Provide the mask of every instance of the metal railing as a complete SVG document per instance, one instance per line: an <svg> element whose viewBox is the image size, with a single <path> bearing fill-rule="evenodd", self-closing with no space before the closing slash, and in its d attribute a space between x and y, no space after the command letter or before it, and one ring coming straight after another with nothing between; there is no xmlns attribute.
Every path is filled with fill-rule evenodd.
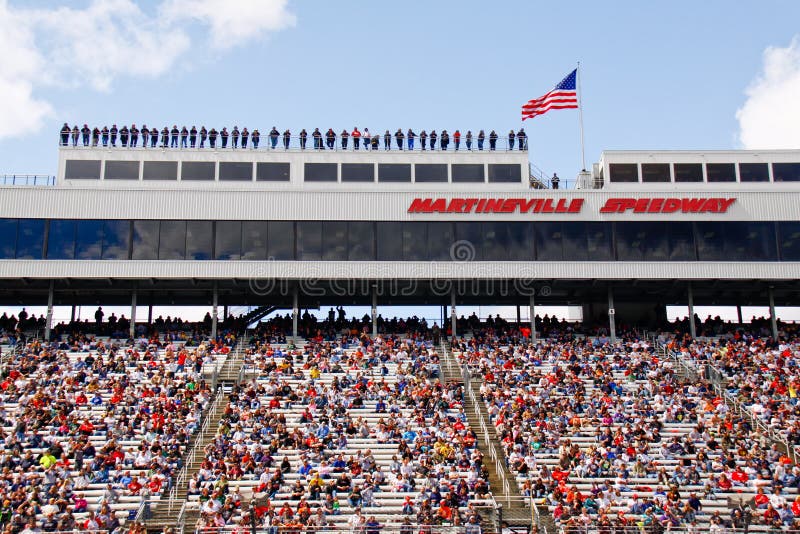
<svg viewBox="0 0 800 534"><path fill-rule="evenodd" d="M493 534L495 530L486 529L480 525L476 525L477 528L464 525L436 525L412 523L404 525L401 519L387 523L381 523L377 526L362 525L354 526L344 523L332 524L325 526L315 526L297 523L273 526L265 526L249 522L245 525L218 527L200 527L195 530L196 534L296 534L335 533L339 534L343 532L351 534L384 533L411 534Z"/></svg>
<svg viewBox="0 0 800 534"><path fill-rule="evenodd" d="M285 151L304 150L361 152L366 151L457 152L474 152L513 151L524 152L528 150L528 142L526 137L521 148L518 139L510 140L507 135L499 135L493 144L488 132L482 142L475 132L471 141L467 141L466 132L462 133L457 147L453 133L449 133L449 142L443 145L440 133L432 143L429 133L424 142L417 132L411 145L404 131L400 146L394 132L390 132L390 139L387 145L384 133L367 137L354 138L349 131L346 144L338 132L330 141L323 131L320 139L314 139L312 131L304 138L298 135L292 135L287 138L280 134L274 139L268 134L259 133L259 139L255 144L251 132L244 147L241 137L235 145L231 136L224 142L218 131L217 137L213 144L210 135L203 141L198 133L193 143L191 136L173 136L171 133L165 142L160 132L154 145L150 135L145 147L141 134L134 146L130 140L124 145L118 136L113 146L110 140L104 143L102 137L96 140L90 136L86 141L81 134L76 141L71 135L65 144L58 135L58 146L65 148L82 149L86 148L155 150L159 149L214 150L280 150Z"/></svg>
<svg viewBox="0 0 800 534"><path fill-rule="evenodd" d="M0 176L0 185L23 186L54 186L56 183L56 177L50 175L4 174Z"/></svg>

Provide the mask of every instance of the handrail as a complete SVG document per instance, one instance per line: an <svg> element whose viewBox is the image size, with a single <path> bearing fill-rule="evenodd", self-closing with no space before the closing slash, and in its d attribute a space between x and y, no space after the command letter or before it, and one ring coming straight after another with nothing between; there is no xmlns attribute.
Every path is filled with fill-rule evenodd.
<svg viewBox="0 0 800 534"><path fill-rule="evenodd" d="M23 186L54 186L56 183L56 177L51 175L3 174L0 177L0 185Z"/></svg>

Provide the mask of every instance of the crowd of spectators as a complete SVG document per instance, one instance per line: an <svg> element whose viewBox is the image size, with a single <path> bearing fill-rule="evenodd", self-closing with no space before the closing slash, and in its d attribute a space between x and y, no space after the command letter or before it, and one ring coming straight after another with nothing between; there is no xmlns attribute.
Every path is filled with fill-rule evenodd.
<svg viewBox="0 0 800 534"><path fill-rule="evenodd" d="M215 440L205 448L205 459L197 475L190 481L189 490L201 511L198 527L248 525L253 518L243 511L242 502L250 501L258 526L291 528L340 526L356 532L379 531L382 525L393 521L400 530L437 525L473 525L471 534L480 533L480 514L475 504L489 497L487 473L463 407L463 388L458 382L442 383L437 352L430 341L393 336L340 338L337 342L310 343L302 348L288 349L256 341L246 356L246 365L255 377L233 388Z"/></svg>
<svg viewBox="0 0 800 534"><path fill-rule="evenodd" d="M316 127L310 134L303 128L295 138L289 129L279 132L275 126L266 134L267 148L276 149L280 146L284 149L295 148L306 149L310 137L314 150L348 150L351 145L353 150L378 150L382 147L386 152L393 149L414 151L417 139L419 150L438 150L447 151L452 140L454 151L460 151L463 139L465 149L483 151L488 141L488 150L494 151L501 136L492 129L487 136L483 129L474 134L470 129L463 135L457 128L451 135L446 129L437 134L436 130L415 132L411 127L406 132L399 128L392 134L388 129L382 134L372 134L367 127L360 131L356 126L349 132L345 129L338 134L330 127L324 134ZM134 124L119 128L114 123L111 128L90 127L86 123L80 129L77 124L71 127L65 122L60 132L60 146L109 147L128 147L137 148L141 139L142 148L162 148L259 149L261 135L258 129L250 131L245 127L240 130L237 125L229 132L226 126L219 130L203 126L198 130L196 126L149 128L144 124L140 129ZM523 128L518 131L510 130L505 137L505 150L527 150L527 136Z"/></svg>
<svg viewBox="0 0 800 534"><path fill-rule="evenodd" d="M157 500L170 486L212 394L202 375L202 367L229 351L234 338L211 340L195 337L196 345L158 335L140 337L121 345L108 338L85 333L51 342L21 340L13 357L5 357L0 371L0 531L11 534L60 531L121 530L121 524L133 517L144 499Z"/></svg>

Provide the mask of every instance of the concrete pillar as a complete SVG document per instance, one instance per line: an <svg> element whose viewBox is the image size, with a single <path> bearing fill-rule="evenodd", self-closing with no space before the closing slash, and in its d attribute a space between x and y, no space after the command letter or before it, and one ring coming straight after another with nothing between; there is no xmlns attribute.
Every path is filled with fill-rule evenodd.
<svg viewBox="0 0 800 534"><path fill-rule="evenodd" d="M778 337L777 317L776 316L774 298L774 289L772 285L768 289L769 304L769 308L771 327L773 339L777 339Z"/></svg>
<svg viewBox="0 0 800 534"><path fill-rule="evenodd" d="M292 324L292 333L293 339L296 339L298 335L298 329L299 307L299 289L295 287L293 294Z"/></svg>
<svg viewBox="0 0 800 534"><path fill-rule="evenodd" d="M53 309L54 293L54 280L51 280L49 285L48 298L47 310L45 327L44 338L45 341L49 341L52 324Z"/></svg>
<svg viewBox="0 0 800 534"><path fill-rule="evenodd" d="M533 291L530 296L529 307L530 324L531 334L531 342L536 344L536 335L535 312L535 299Z"/></svg>
<svg viewBox="0 0 800 534"><path fill-rule="evenodd" d="M148 325L151 325L153 321L153 308L152 304L148 306Z"/></svg>
<svg viewBox="0 0 800 534"><path fill-rule="evenodd" d="M693 291L692 284L688 282L687 290L688 302L689 324L690 330L690 334L693 339L696 337L696 330L694 306L693 297Z"/></svg>
<svg viewBox="0 0 800 534"><path fill-rule="evenodd" d="M451 321L452 339L455 340L457 335L457 324L456 301L456 290L455 283L451 289Z"/></svg>
<svg viewBox="0 0 800 534"><path fill-rule="evenodd" d="M135 327L137 304L137 291L135 288L132 293L131 300L130 322L129 331L129 337L134 339L135 335Z"/></svg>
<svg viewBox="0 0 800 534"><path fill-rule="evenodd" d="M74 322L75 321L76 313L76 307L77 306L73 305L71 307L71 317L70 322Z"/></svg>
<svg viewBox="0 0 800 534"><path fill-rule="evenodd" d="M616 343L615 318L614 300L613 293L613 288L609 285L608 292L608 305L609 327L609 331L610 339L612 343Z"/></svg>
<svg viewBox="0 0 800 534"><path fill-rule="evenodd" d="M521 314L520 307L518 304L516 307L516 322L518 329L521 324Z"/></svg>
<svg viewBox="0 0 800 534"><path fill-rule="evenodd" d="M213 288L212 299L212 313L211 338L215 340L217 336L218 316L218 291L217 282L214 282Z"/></svg>
<svg viewBox="0 0 800 534"><path fill-rule="evenodd" d="M743 324L742 311L742 310L741 306L736 306L737 311L738 323L739 325Z"/></svg>
<svg viewBox="0 0 800 534"><path fill-rule="evenodd" d="M223 308L223 321L226 321L228 318L228 305L224 305Z"/></svg>
<svg viewBox="0 0 800 534"><path fill-rule="evenodd" d="M373 338L377 337L378 333L377 316L377 293L373 287L372 300L371 314L372 324L372 334Z"/></svg>

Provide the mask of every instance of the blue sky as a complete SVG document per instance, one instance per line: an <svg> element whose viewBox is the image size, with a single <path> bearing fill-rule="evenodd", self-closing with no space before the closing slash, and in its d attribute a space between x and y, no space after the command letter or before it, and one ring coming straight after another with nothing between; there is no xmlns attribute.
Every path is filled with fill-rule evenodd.
<svg viewBox="0 0 800 534"><path fill-rule="evenodd" d="M581 167L577 110L554 111L521 124L520 105L548 91L580 62L587 163L595 162L603 149L675 149L800 148L800 1L577 1L562 3L531 1L338 2L265 0L98 0L88 1L0 0L0 174L54 174L57 160L56 135L62 123L172 125L292 129L369 127L373 132L396 128L506 131L524 126L529 135L530 159L547 173L571 179Z"/></svg>

